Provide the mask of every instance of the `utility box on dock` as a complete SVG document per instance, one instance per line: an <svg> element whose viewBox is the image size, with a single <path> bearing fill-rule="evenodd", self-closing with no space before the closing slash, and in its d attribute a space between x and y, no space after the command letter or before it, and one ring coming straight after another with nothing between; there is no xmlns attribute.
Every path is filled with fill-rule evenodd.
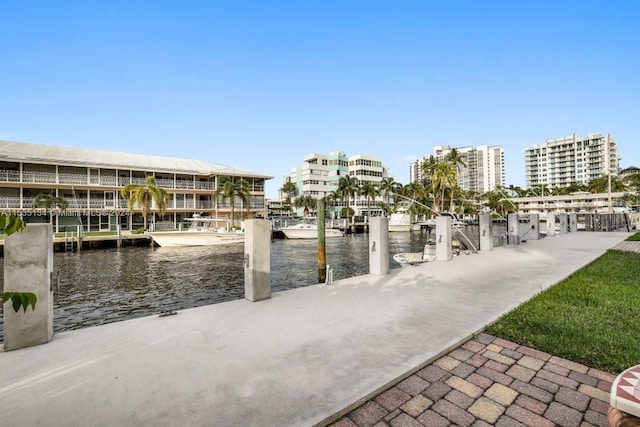
<svg viewBox="0 0 640 427"><path fill-rule="evenodd" d="M14 311L9 300L4 306L4 350L12 350L49 342L53 334L53 292L52 288L53 262L53 233L51 224L28 224L24 231L15 233L5 238L4 259L4 292L34 293L37 298L35 309L29 307L26 312L21 309L17 312Z"/></svg>

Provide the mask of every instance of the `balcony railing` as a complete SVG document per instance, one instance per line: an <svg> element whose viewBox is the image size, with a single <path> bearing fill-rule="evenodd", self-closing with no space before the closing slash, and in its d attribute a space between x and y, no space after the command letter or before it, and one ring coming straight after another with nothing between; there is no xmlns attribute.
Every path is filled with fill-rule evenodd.
<svg viewBox="0 0 640 427"><path fill-rule="evenodd" d="M126 200L121 199L109 200L93 198L89 199L85 198L74 198L72 199L66 199L68 211L91 209L92 210L128 210L128 205ZM188 200L171 200L167 207L168 211L175 210L213 210L215 207L212 201ZM5 197L0 197L0 209L30 210L34 208L34 197L23 197L21 202L20 197L10 196ZM252 202L249 209L256 210L260 210L265 208L264 203L257 202ZM223 210L228 210L232 207L228 201L225 203L219 203L217 208ZM238 211L248 209L239 202L235 204L234 209Z"/></svg>
<svg viewBox="0 0 640 427"><path fill-rule="evenodd" d="M20 171L10 170L0 170L0 182L14 182L48 184L56 184L122 187L131 184L145 185L147 179L143 178L134 178L119 176L100 176L83 174L23 171L21 176ZM208 190L213 191L216 183L207 181L198 181L179 179L178 180L162 178L156 179L156 185L162 188L171 189L200 190ZM249 187L250 192L264 192L265 187L264 184L256 184Z"/></svg>

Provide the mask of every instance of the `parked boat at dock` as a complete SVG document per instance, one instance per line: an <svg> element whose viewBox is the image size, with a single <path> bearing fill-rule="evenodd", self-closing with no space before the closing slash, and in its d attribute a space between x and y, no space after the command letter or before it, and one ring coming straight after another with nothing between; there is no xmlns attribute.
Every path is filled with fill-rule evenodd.
<svg viewBox="0 0 640 427"><path fill-rule="evenodd" d="M240 230L234 231L228 231L223 228L216 228L218 223L228 221L224 219L197 215L187 219L190 223L189 229L182 231L165 231L147 232L157 246L165 247L188 246L207 246L231 244L244 242L244 232Z"/></svg>
<svg viewBox="0 0 640 427"><path fill-rule="evenodd" d="M403 267L421 264L427 262L434 261L436 257L436 245L434 241L430 241L425 244L422 252L404 252L393 255L393 260L399 264Z"/></svg>
<svg viewBox="0 0 640 427"><path fill-rule="evenodd" d="M401 202L397 207L395 211L390 215L388 223L388 228L389 232L404 232L411 231L412 227L411 220L411 215L409 212L410 203Z"/></svg>
<svg viewBox="0 0 640 427"><path fill-rule="evenodd" d="M312 239L318 237L318 228L316 223L299 223L298 224L290 225L278 229L289 239ZM341 237L345 235L341 230L332 228L325 227L325 238Z"/></svg>

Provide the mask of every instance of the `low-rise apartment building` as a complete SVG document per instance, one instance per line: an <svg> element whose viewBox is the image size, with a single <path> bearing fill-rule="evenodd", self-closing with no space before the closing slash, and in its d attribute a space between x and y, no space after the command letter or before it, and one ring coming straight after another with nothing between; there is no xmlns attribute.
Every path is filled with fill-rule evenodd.
<svg viewBox="0 0 640 427"><path fill-rule="evenodd" d="M148 221L151 227L161 225L168 228L178 228L185 219L196 213L218 217L231 223L231 203L234 203L235 217L248 219L266 215L265 192L265 181L273 177L253 172L198 160L134 154L7 141L0 141L0 214L10 214L23 217L27 222L38 222L51 221L56 233L81 226L84 231L125 230L131 230L142 227L143 219L140 209L130 213L126 202L119 193L125 185L133 183L144 185L146 176L154 176L156 185L166 190L171 197L165 214L161 217L154 205ZM212 196L221 176L226 176L234 180L243 179L250 184L250 200L247 207L241 200L217 200ZM67 202L66 210L53 209L49 212L34 206L34 199L39 194L48 194L62 198Z"/></svg>
<svg viewBox="0 0 640 427"><path fill-rule="evenodd" d="M562 212L564 213L579 212L608 213L611 205L611 211L616 211L624 210L625 203L624 198L626 193L622 192L602 193L578 192L567 195L557 195L541 196L519 197L510 199L517 209L518 212L523 214L534 213Z"/></svg>

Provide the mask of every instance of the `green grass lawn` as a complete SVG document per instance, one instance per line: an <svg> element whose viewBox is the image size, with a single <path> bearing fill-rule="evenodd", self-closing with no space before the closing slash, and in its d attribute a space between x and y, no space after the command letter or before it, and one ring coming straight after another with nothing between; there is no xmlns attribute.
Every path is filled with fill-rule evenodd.
<svg viewBox="0 0 640 427"><path fill-rule="evenodd" d="M640 241L640 233L637 233L631 236L626 239L628 241Z"/></svg>
<svg viewBox="0 0 640 427"><path fill-rule="evenodd" d="M602 256L556 285L543 292L501 318L485 330L490 334L595 368L616 374L630 367L640 363L640 253L609 250Z"/></svg>

